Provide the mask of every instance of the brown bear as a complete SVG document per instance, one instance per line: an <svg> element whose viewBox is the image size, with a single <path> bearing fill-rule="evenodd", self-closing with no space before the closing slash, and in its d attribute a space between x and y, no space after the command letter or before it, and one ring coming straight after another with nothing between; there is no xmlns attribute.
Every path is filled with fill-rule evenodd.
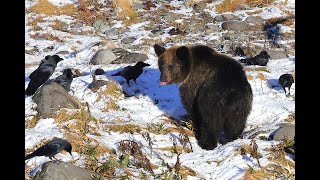
<svg viewBox="0 0 320 180"><path fill-rule="evenodd" d="M237 139L242 133L245 127L247 118L251 111L252 107L253 96L251 86L248 81L242 65L237 61L225 55L219 53L213 49L205 45L183 46L174 46L167 49L155 43L154 50L158 57L158 66L161 73L160 78L160 84L163 85L175 83L179 85L180 96L183 104L190 116L194 127L196 138L200 147L207 150L214 149L217 145L218 140L220 133L224 130L225 137L227 141L231 141Z"/></svg>

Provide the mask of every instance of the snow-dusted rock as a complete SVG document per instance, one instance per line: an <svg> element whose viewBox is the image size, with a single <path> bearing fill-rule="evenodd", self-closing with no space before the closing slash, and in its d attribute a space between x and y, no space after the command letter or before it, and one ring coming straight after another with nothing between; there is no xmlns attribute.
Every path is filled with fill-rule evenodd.
<svg viewBox="0 0 320 180"><path fill-rule="evenodd" d="M117 58L114 53L110 50L106 49L102 49L98 51L97 51L95 55L94 55L90 61L91 64L96 65L100 64L107 65L109 64L116 59L117 59Z"/></svg>
<svg viewBox="0 0 320 180"><path fill-rule="evenodd" d="M248 16L245 21L248 23L257 24L262 24L263 23L263 19L259 16Z"/></svg>
<svg viewBox="0 0 320 180"><path fill-rule="evenodd" d="M32 98L33 100L37 105L36 109L40 115L44 118L54 117L53 116L56 112L62 108L65 108L76 109L80 108L80 103L75 100L62 86L57 83L53 82L51 82L45 84L38 89Z"/></svg>
<svg viewBox="0 0 320 180"><path fill-rule="evenodd" d="M241 21L227 21L223 23L222 22L221 28L222 26L222 29L226 30L241 31L249 31L251 28L249 24L245 22Z"/></svg>
<svg viewBox="0 0 320 180"><path fill-rule="evenodd" d="M83 180L92 179L92 176L96 175L94 176L100 177L97 173L90 171L68 163L56 161L52 162L47 162L42 165L41 170L36 175L34 179L37 180L71 180L69 179L78 180Z"/></svg>
<svg viewBox="0 0 320 180"><path fill-rule="evenodd" d="M289 141L293 140L295 136L295 125L288 125L283 127L282 127L276 131L273 137L273 140L280 141L286 140Z"/></svg>

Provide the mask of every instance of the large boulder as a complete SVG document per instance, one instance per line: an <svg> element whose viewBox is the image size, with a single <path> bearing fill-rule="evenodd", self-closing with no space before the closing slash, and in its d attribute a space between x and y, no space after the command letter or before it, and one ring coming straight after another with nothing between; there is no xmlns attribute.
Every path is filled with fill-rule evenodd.
<svg viewBox="0 0 320 180"><path fill-rule="evenodd" d="M226 30L241 31L248 31L252 29L252 28L248 23L241 21L225 21L227 22L223 22L221 26L222 28L222 29Z"/></svg>
<svg viewBox="0 0 320 180"><path fill-rule="evenodd" d="M107 65L109 64L116 59L117 59L117 58L114 53L110 50L106 49L102 49L98 51L97 51L90 61L91 64L96 65L100 64Z"/></svg>
<svg viewBox="0 0 320 180"><path fill-rule="evenodd" d="M294 140L295 134L295 125L287 125L283 127L282 127L277 130L273 136L273 140L280 141L289 141Z"/></svg>
<svg viewBox="0 0 320 180"><path fill-rule="evenodd" d="M115 48L111 51L113 52L119 57L110 64L121 64L125 63L126 64L130 64L137 63L139 61L144 61L148 59L148 56L145 54L138 53L134 52L130 52L124 49L120 48Z"/></svg>
<svg viewBox="0 0 320 180"><path fill-rule="evenodd" d="M35 93L32 98L33 100L37 105L36 109L41 116L41 117L45 118L49 118L53 117L56 112L62 108L77 109L81 108L81 103L79 102L69 94L68 93L61 85L55 82L49 82L47 83L46 83L38 89Z"/></svg>
<svg viewBox="0 0 320 180"><path fill-rule="evenodd" d="M71 164L59 161L56 161L52 162L51 161L44 163L41 167L41 171L37 172L34 179L37 180L86 180L93 179L93 177L99 177L99 174L79 167Z"/></svg>

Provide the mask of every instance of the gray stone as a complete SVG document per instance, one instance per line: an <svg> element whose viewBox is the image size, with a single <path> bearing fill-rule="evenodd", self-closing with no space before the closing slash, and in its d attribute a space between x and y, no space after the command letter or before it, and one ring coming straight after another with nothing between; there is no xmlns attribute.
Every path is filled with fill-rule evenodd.
<svg viewBox="0 0 320 180"><path fill-rule="evenodd" d="M198 3L193 6L193 11L199 13L203 12L207 5L208 4L204 1L202 1Z"/></svg>
<svg viewBox="0 0 320 180"><path fill-rule="evenodd" d="M226 30L241 31L248 31L252 28L251 27L248 23L241 21L225 21L227 22L223 22L221 26L222 28L222 29Z"/></svg>
<svg viewBox="0 0 320 180"><path fill-rule="evenodd" d="M109 29L104 32L103 33L107 36L117 36L119 34L119 30L117 28L113 27L114 28Z"/></svg>
<svg viewBox="0 0 320 180"><path fill-rule="evenodd" d="M137 38L133 37L126 37L122 39L121 42L125 44L129 44L134 42Z"/></svg>
<svg viewBox="0 0 320 180"><path fill-rule="evenodd" d="M97 92L101 87L108 84L108 81L102 80L96 80L94 81L88 85L88 89L89 89L93 92Z"/></svg>
<svg viewBox="0 0 320 180"><path fill-rule="evenodd" d="M295 125L289 125L282 127L276 131L273 137L273 140L280 141L289 141L294 140L295 134Z"/></svg>
<svg viewBox="0 0 320 180"><path fill-rule="evenodd" d="M85 180L94 179L91 177L99 177L99 174L92 171L87 170L71 164L59 161L56 161L52 162L51 161L44 163L41 167L41 171L37 172L34 179L37 180Z"/></svg>
<svg viewBox="0 0 320 180"><path fill-rule="evenodd" d="M192 24L192 23L188 25L188 28L186 28L189 33L194 33L198 34L200 32L204 32L206 28L207 27L202 26L204 25L198 24Z"/></svg>
<svg viewBox="0 0 320 180"><path fill-rule="evenodd" d="M145 8L145 6L143 4L139 3L134 3L133 8L136 10L134 11L140 10Z"/></svg>
<svg viewBox="0 0 320 180"><path fill-rule="evenodd" d="M110 50L106 49L102 49L98 51L97 51L90 61L91 64L95 65L102 64L107 65L111 63L113 61L117 59L117 58L114 53Z"/></svg>
<svg viewBox="0 0 320 180"><path fill-rule="evenodd" d="M123 55L116 59L117 60L112 61L111 65L112 64L120 64L124 63L129 64L135 63L139 61L144 61L149 58L148 57L146 54L142 54L133 52L134 53L129 52L129 53Z"/></svg>
<svg viewBox="0 0 320 180"><path fill-rule="evenodd" d="M263 20L264 21L260 16L248 16L245 21L248 23L257 24L263 24Z"/></svg>
<svg viewBox="0 0 320 180"><path fill-rule="evenodd" d="M82 28L83 27L83 23L78 21L75 22L71 24L71 28L76 28L74 29Z"/></svg>
<svg viewBox="0 0 320 180"><path fill-rule="evenodd" d="M62 108L77 109L79 109L81 105L78 101L69 94L68 93L62 86L57 83L53 82L47 82L36 91L32 98L33 100L37 105L36 109L40 115L44 118L48 118L53 117L53 116L56 112Z"/></svg>
<svg viewBox="0 0 320 180"><path fill-rule="evenodd" d="M266 50L270 57L270 59L279 59L286 58L288 57L286 52L283 50L274 50L268 49ZM259 54L262 50L263 49L257 49L259 48L255 49L255 54Z"/></svg>
<svg viewBox="0 0 320 180"><path fill-rule="evenodd" d="M220 25L214 24L208 24L204 26L207 28L212 29L212 30L217 32L221 30L221 29Z"/></svg>
<svg viewBox="0 0 320 180"><path fill-rule="evenodd" d="M212 20L215 22L220 22L234 20L236 19L236 16L232 14L222 14L224 15L220 15L214 16L216 17Z"/></svg>
<svg viewBox="0 0 320 180"><path fill-rule="evenodd" d="M110 26L106 23L108 22L102 20L98 20L94 22L92 26L102 32L104 32L108 30L109 28L110 30Z"/></svg>
<svg viewBox="0 0 320 180"><path fill-rule="evenodd" d="M183 15L182 14L172 13L167 13L163 18L169 22L175 21L176 20L182 18Z"/></svg>
<svg viewBox="0 0 320 180"><path fill-rule="evenodd" d="M246 10L251 9L250 6L245 3L243 3L239 5L236 7L236 10Z"/></svg>

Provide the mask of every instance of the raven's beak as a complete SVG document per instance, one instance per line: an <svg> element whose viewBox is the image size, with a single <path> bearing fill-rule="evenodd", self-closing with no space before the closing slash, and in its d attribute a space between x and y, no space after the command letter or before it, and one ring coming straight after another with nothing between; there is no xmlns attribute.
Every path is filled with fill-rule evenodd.
<svg viewBox="0 0 320 180"><path fill-rule="evenodd" d="M72 158L72 160L74 160L74 156L73 158L71 151L70 154Z"/></svg>

